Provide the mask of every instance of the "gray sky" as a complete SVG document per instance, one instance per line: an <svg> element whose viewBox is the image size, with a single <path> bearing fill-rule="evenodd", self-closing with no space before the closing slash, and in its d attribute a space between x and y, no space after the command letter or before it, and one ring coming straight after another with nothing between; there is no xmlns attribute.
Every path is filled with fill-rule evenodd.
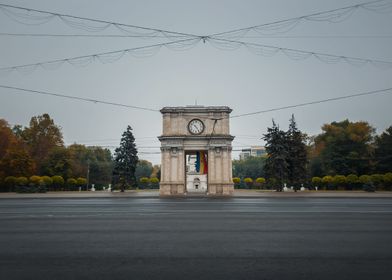
<svg viewBox="0 0 392 280"><path fill-rule="evenodd" d="M301 61L292 60L281 54L270 57L258 56L243 48L232 51L219 50L207 42L199 44L187 51L176 51L163 48L155 55L147 58L124 56L121 60L107 64L96 63L80 68L64 65L56 70L39 70L27 75L16 73L0 77L0 84L160 109L164 106L180 106L194 104L196 99L199 105L227 105L234 109L233 114L238 114L333 97L392 87L392 69L382 70L369 65L357 67L342 63L336 64L325 64L313 58ZM137 1L121 0L114 1L50 0L2 0L1 3L21 6L99 19L201 35L206 35L360 3L361 1L335 0L213 1L209 0L187 1ZM10 90L0 89L0 118L4 118L12 124L27 125L32 116L47 113L61 126L66 144L75 142L90 145L117 146L122 133L128 124L132 126L141 152L158 152L159 141L155 138L161 133L161 115L157 113L36 95L20 94ZM380 14L359 10L342 23L304 22L289 32L280 35L286 38L242 38L243 41L335 54L392 61L392 13ZM310 135L320 133L322 124L345 119L367 121L380 132L392 124L390 108L392 94L383 94L340 101L240 118L231 120L231 132L236 138L233 144L237 149L247 145L263 145L261 137L273 118L286 130L291 113L295 114L299 128ZM105 38L41 38L0 36L0 67L10 66L148 45L163 42L165 39ZM0 32L82 34L87 33L68 27L55 18L48 24L29 26L16 23L0 12ZM160 154L142 154L139 156L156 164L160 161ZM343 38L288 38L287 36L343 36ZM355 35L382 35L388 38L344 38ZM100 34L120 34L111 28Z"/></svg>

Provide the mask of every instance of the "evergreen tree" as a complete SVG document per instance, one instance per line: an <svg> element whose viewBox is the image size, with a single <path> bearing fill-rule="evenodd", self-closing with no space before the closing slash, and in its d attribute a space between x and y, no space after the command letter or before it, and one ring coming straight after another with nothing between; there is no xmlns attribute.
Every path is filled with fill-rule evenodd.
<svg viewBox="0 0 392 280"><path fill-rule="evenodd" d="M388 129L379 136L376 137L376 141L375 142L376 146L375 153L376 167L376 171L384 173L392 171L392 127L391 125Z"/></svg>
<svg viewBox="0 0 392 280"><path fill-rule="evenodd" d="M135 174L136 168L138 161L137 150L135 142L135 139L133 135L131 126L128 126L125 132L123 133L119 147L115 149L114 170L113 174L118 180L120 184L121 191L123 192L126 186L132 185L136 185L136 181Z"/></svg>
<svg viewBox="0 0 392 280"><path fill-rule="evenodd" d="M288 158L289 156L289 151L287 137L287 132L280 130L273 120L273 124L272 128L267 128L267 134L264 134L263 138L266 142L266 151L268 155L265 166L265 172L268 178L273 178L277 180L278 186L277 191L282 191L284 181L288 178L289 168Z"/></svg>
<svg viewBox="0 0 392 280"><path fill-rule="evenodd" d="M294 186L295 191L299 188L301 184L305 182L306 178L307 153L305 141L305 136L297 127L294 116L293 114L290 121L289 129L287 133L288 146L289 150L288 162L289 166L289 171L288 178L291 185Z"/></svg>

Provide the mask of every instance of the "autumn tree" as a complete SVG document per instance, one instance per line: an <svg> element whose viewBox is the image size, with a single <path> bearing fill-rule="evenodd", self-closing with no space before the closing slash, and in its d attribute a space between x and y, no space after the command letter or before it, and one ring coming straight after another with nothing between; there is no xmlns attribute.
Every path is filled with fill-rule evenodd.
<svg viewBox="0 0 392 280"><path fill-rule="evenodd" d="M49 153L46 158L41 165L41 169L43 174L51 176L59 175L66 179L72 176L72 170L70 153L68 149L64 147L54 147Z"/></svg>
<svg viewBox="0 0 392 280"><path fill-rule="evenodd" d="M10 147L15 144L17 140L13 133L12 129L9 126L8 122L4 119L0 119L0 160L4 157L7 151Z"/></svg>
<svg viewBox="0 0 392 280"><path fill-rule="evenodd" d="M85 145L77 144L76 143L71 145L67 148L69 152L70 156L71 163L73 176L75 177L79 177L86 176L87 172L89 156L89 153L87 148Z"/></svg>
<svg viewBox="0 0 392 280"><path fill-rule="evenodd" d="M137 154L138 153L135 142L135 139L133 135L131 126L128 126L126 130L122 135L120 143L120 147L115 149L114 168L113 172L120 186L122 192L124 191L126 186L132 185L136 185L136 180L135 173L137 164L139 160Z"/></svg>
<svg viewBox="0 0 392 280"><path fill-rule="evenodd" d="M6 153L0 162L0 168L1 172L8 176L30 176L34 174L35 168L35 164L28 151L24 148L22 144L18 144L8 149Z"/></svg>
<svg viewBox="0 0 392 280"><path fill-rule="evenodd" d="M7 153L10 148L16 144L17 140L12 131L7 121L3 119L0 119L0 167L3 166L4 168L7 164L2 163L4 157ZM0 179L4 179L5 177L9 175L3 168L0 168L0 175Z"/></svg>
<svg viewBox="0 0 392 280"><path fill-rule="evenodd" d="M152 170L151 177L155 177L159 179L160 179L160 175L161 171L160 165L154 165Z"/></svg>
<svg viewBox="0 0 392 280"><path fill-rule="evenodd" d="M375 129L366 122L350 122L348 119L340 122L333 122L330 124L325 124L322 128L322 133L315 138L315 150L320 151L317 155L320 159L322 163L323 173L332 175L337 174L343 175L354 174L365 174L371 171L371 148L370 144L372 140Z"/></svg>
<svg viewBox="0 0 392 280"><path fill-rule="evenodd" d="M50 118L49 114L42 114L44 115L36 116L31 118L29 126L24 129L22 133L22 137L30 149L30 153L32 157L35 161L37 165L39 173L43 173L43 170L41 169L43 161L47 158L49 154L54 148L63 146L63 138L60 127L54 124L54 120Z"/></svg>

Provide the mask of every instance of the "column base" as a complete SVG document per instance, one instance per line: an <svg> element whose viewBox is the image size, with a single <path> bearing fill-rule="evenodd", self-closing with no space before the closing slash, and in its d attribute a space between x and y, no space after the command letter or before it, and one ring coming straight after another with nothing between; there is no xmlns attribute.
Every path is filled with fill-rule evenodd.
<svg viewBox="0 0 392 280"><path fill-rule="evenodd" d="M181 183L160 183L159 192L160 196L173 196L186 195L185 184Z"/></svg>
<svg viewBox="0 0 392 280"><path fill-rule="evenodd" d="M208 184L208 195L225 196L232 196L234 193L234 184L232 183L210 183L212 184Z"/></svg>

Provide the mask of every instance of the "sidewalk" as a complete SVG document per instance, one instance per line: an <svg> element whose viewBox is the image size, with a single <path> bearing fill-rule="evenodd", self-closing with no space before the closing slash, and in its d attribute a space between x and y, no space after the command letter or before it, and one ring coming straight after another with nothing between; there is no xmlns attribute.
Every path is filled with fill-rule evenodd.
<svg viewBox="0 0 392 280"><path fill-rule="evenodd" d="M291 198L295 197L308 198L384 198L392 198L392 192L383 192L383 191L371 193L360 191L309 191L287 192L280 192L264 190L235 190L233 197L236 198ZM75 192L67 191L69 192L59 192L37 193L28 194L26 193L0 193L0 199L15 198L158 198L159 194L158 190L132 190L122 193L118 191L112 192L103 191ZM211 197L206 195L189 195L186 197Z"/></svg>
<svg viewBox="0 0 392 280"><path fill-rule="evenodd" d="M392 191L382 191L376 192L352 191L304 191L292 192L294 191L286 192L280 192L264 190L235 190L234 197L265 197L263 198L272 197L279 197L288 198L292 197L313 198L337 198L339 197L346 198L392 198Z"/></svg>

